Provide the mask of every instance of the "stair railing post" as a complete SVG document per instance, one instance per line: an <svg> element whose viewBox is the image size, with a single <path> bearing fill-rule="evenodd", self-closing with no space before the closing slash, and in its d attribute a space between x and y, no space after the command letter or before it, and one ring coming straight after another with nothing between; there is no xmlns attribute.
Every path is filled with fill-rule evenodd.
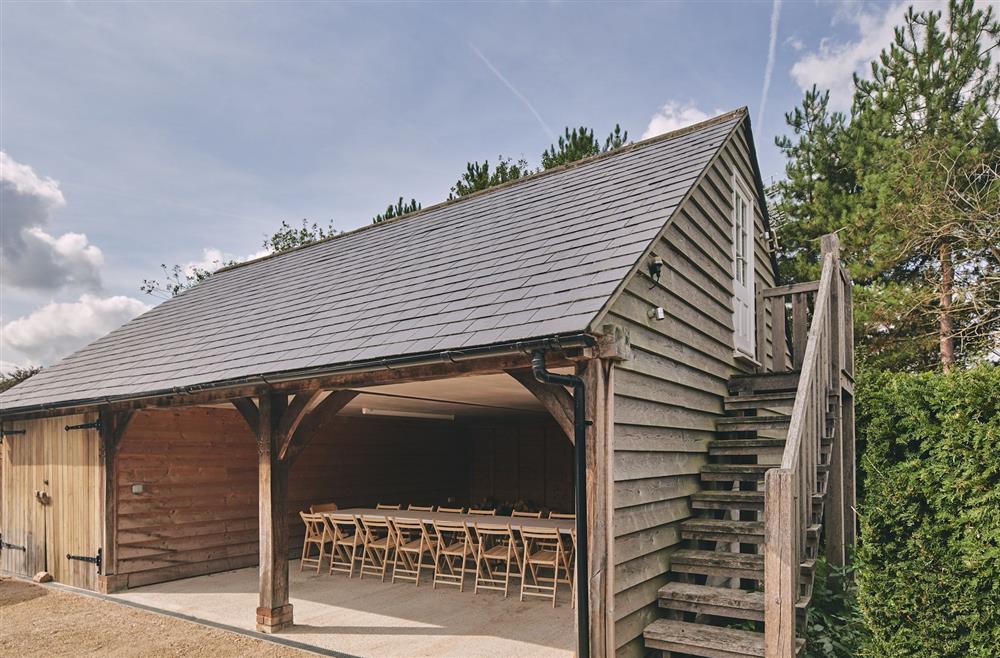
<svg viewBox="0 0 1000 658"><path fill-rule="evenodd" d="M827 481L827 496L825 520L826 558L832 566L842 566L847 562L846 547L849 542L847 528L850 502L845 494L844 478L845 470L844 443L842 421L843 382L845 361L843 336L847 330L843 325L845 317L843 306L844 297L843 278L841 271L839 241L835 233L821 237L821 252L824 260L829 256L833 258L834 264L829 311L829 336L824 346L826 354L830 360L828 393L832 393L834 397L832 442L830 453L830 469ZM823 402L829 408L829 399ZM824 430L826 421L824 414Z"/></svg>
<svg viewBox="0 0 1000 658"><path fill-rule="evenodd" d="M764 652L765 658L793 658L796 644L795 612L798 595L799 563L798 537L800 532L797 488L801 485L792 471L785 469L772 469L765 474L765 579Z"/></svg>

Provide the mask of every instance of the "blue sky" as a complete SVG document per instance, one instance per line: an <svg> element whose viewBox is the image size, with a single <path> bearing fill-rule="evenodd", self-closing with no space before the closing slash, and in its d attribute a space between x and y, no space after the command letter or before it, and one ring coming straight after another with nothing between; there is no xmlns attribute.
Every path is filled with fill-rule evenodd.
<svg viewBox="0 0 1000 658"><path fill-rule="evenodd" d="M242 258L259 252L263 238L284 220L332 221L339 230L361 226L400 194L428 205L443 199L468 160L523 155L533 166L563 126L586 124L602 136L619 121L633 139L748 104L764 177L781 175L783 164L772 138L784 128L783 115L813 82L834 89L835 103L848 104L850 77L887 44L904 4L793 2L587 4L562 2L502 4L210 3L5 2L0 7L0 144L4 186L0 366L52 362L158 301L138 291L143 278L157 276L160 263L201 263L208 253Z"/></svg>

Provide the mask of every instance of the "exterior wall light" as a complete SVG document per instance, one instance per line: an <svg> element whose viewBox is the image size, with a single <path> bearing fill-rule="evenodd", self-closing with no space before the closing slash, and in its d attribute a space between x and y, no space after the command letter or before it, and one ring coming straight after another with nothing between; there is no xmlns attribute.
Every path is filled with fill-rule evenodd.
<svg viewBox="0 0 1000 658"><path fill-rule="evenodd" d="M650 309L647 313L649 318L657 321L661 321L665 319L665 311L663 307L658 306Z"/></svg>

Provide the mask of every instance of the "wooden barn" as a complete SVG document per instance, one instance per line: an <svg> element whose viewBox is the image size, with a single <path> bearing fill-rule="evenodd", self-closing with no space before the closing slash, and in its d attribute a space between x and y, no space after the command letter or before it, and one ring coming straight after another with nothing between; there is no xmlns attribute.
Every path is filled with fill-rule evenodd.
<svg viewBox="0 0 1000 658"><path fill-rule="evenodd" d="M576 655L793 656L797 649L820 545L837 565L855 538L851 283L841 265L835 235L823 238L821 281L783 286L776 283L769 222L747 112L743 108L687 128L292 251L226 268L1 395L2 459L0 570L22 577L44 570L66 585L109 593L258 566L259 602L241 612L263 632L279 632L297 622L289 573L314 531L300 513L355 515L359 542L383 542L383 562L415 536L426 537L430 580L446 541L432 523L450 513L472 528L466 599L491 597L514 611L533 560L558 552L564 561L547 581ZM512 551L505 568L512 595L468 591L481 583L476 546ZM511 535L491 543L474 510L490 510L485 520ZM350 579L323 563L322 583L333 590ZM363 525L378 516L388 522L382 535ZM422 585L414 590L428 602L442 592ZM331 537L318 539L321 561ZM357 586L379 586L367 576Z"/></svg>

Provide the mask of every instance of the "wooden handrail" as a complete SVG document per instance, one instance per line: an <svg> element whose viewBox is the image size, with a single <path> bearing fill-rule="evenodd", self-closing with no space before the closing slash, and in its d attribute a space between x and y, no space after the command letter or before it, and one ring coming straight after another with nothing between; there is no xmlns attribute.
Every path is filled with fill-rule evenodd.
<svg viewBox="0 0 1000 658"><path fill-rule="evenodd" d="M765 658L794 658L796 648L796 605L800 596L801 563L809 557L810 539L817 545L818 537L810 538L810 530L820 520L814 516L813 495L819 492L819 468L822 462L822 441L826 434L829 393L840 384L845 358L842 348L844 344L845 299L843 277L836 236L824 236L822 268L807 334L793 341L793 358L801 368L786 441L780 467L767 471L764 484L765 566L764 594L765 602ZM811 284L780 288L772 297L784 307L784 294L805 295ZM806 312L805 307L793 310L793 322L801 324L804 331ZM785 319L783 315L771 317L776 326ZM804 343L804 349L796 353L794 345Z"/></svg>

